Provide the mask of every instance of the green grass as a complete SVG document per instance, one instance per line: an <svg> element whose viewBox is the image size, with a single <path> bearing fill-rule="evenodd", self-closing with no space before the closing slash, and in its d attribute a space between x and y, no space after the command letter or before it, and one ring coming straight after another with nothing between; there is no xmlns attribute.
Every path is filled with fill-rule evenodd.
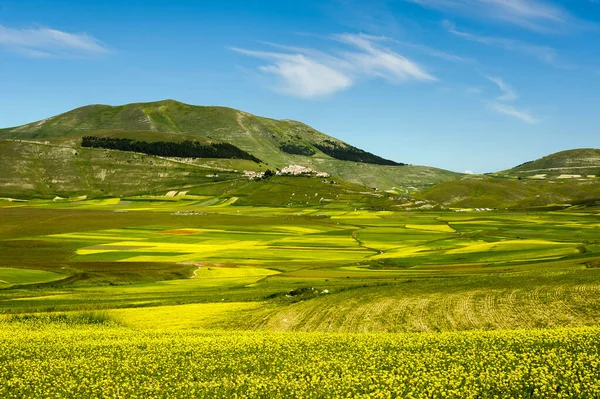
<svg viewBox="0 0 600 399"><path fill-rule="evenodd" d="M0 140L0 168L4 182L1 191L1 196L28 199L34 198L77 197L84 195L91 197L106 197L127 195L165 193L174 189L184 190L186 186L199 185L240 178L240 173L218 171L212 166L200 166L202 160L197 160L198 165L192 165L176 161L134 153L99 149L77 148L54 145ZM214 173L220 174L218 178L205 177Z"/></svg>
<svg viewBox="0 0 600 399"><path fill-rule="evenodd" d="M313 177L299 177L277 176L268 179L256 181L246 179L232 173L222 172L216 178L204 176L205 170L199 172L195 170L193 180L186 174L185 181L194 183L165 188L158 192L143 193L143 185L133 187L133 183L122 183L121 188L131 184L131 192L142 195L88 199L67 193L61 198L56 198L51 202L44 199L12 202L8 199L0 199L0 207L17 207L22 206L43 208L92 209L107 209L124 211L135 210L157 210L174 211L176 207L212 206L219 207L283 207L293 209L308 208L313 211L320 209L385 209L395 207L399 202L387 194L382 195L355 184L336 179L335 184L331 184L331 179L325 180ZM147 184L158 188L163 184L158 180Z"/></svg>
<svg viewBox="0 0 600 399"><path fill-rule="evenodd" d="M65 275L41 270L33 270L18 268L0 267L0 288L4 288L16 285L34 284L45 283L63 279L66 277Z"/></svg>
<svg viewBox="0 0 600 399"><path fill-rule="evenodd" d="M568 179L555 181L535 180L522 180L510 179L497 177L483 177L443 182L432 187L415 194L415 198L431 201L447 209L462 208L495 208L502 209L506 208L529 209L559 209L576 205L589 206L598 206L600 202L600 186L595 179L578 180L574 179Z"/></svg>
<svg viewBox="0 0 600 399"><path fill-rule="evenodd" d="M598 326L600 322L600 215L596 210L520 212L372 211L352 208L353 194L344 207L255 207L225 203L230 193L209 206L201 200L140 198L53 202L4 203L0 210L0 280L11 281L0 289L0 397L12 398L116 396L167 397L388 397L390 393L403 397L539 397L544 398L598 396ZM266 186L245 182L230 190L269 199L262 189L280 185L282 192L289 192L288 177ZM301 195L321 188L319 180L310 180Z"/></svg>
<svg viewBox="0 0 600 399"><path fill-rule="evenodd" d="M562 174L580 175L585 178L589 175L600 176L600 149L586 148L588 149L575 149L554 153L533 161L527 162L516 167L497 173L500 175L525 178L538 175L544 175L544 178L548 180L553 179Z"/></svg>
<svg viewBox="0 0 600 399"><path fill-rule="evenodd" d="M0 291L0 313L46 312L168 306L199 303L255 303L250 310L214 319L214 327L269 330L405 332L420 331L585 326L598 323L596 303L591 300L600 288L600 242L598 238L600 219L595 212L493 212L477 213L376 211L306 208L263 208L240 206L199 206L195 201L140 201L64 203L42 202L0 209L0 266L15 267L13 260L18 257L21 268L63 273L65 280Z"/></svg>

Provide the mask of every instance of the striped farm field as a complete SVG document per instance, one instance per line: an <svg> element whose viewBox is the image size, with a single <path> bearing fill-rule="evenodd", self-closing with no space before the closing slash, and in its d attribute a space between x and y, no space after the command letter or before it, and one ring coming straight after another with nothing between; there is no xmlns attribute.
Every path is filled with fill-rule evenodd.
<svg viewBox="0 0 600 399"><path fill-rule="evenodd" d="M225 200L204 205L177 197L176 202L150 199L49 204L41 203L0 208L0 354L0 398L83 398L92 397L165 398L218 397L319 398L342 397L383 398L541 398L600 397L600 331L600 215L596 212L414 212L332 209L247 207Z"/></svg>

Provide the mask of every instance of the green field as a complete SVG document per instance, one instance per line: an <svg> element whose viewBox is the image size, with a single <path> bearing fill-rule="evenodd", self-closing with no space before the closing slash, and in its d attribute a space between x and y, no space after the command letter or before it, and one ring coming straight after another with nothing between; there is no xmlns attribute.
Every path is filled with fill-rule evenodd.
<svg viewBox="0 0 600 399"><path fill-rule="evenodd" d="M67 276L56 273L42 270L30 270L18 268L0 267L0 288L4 288L16 285L24 285L38 283L44 283L59 280L64 278ZM18 266L19 262L15 262Z"/></svg>
<svg viewBox="0 0 600 399"><path fill-rule="evenodd" d="M358 210L350 202L322 206L248 207L226 198L208 203L192 190L182 196L66 201L3 202L0 211L0 346L21 349L0 359L1 397L89 397L92 391L101 396L133 397L134 390L139 397L395 397L572 397L584 392L593 398L598 396L600 300L600 214L597 210L520 212L503 211L461 212ZM308 184L302 194L312 195Z"/></svg>

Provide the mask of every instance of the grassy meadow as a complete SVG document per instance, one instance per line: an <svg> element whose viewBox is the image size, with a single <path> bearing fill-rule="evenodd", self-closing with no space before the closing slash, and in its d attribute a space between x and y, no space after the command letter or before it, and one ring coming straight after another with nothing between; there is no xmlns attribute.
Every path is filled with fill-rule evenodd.
<svg viewBox="0 0 600 399"><path fill-rule="evenodd" d="M463 212L360 210L350 196L347 202L312 204L313 192L288 192L283 179L280 186L268 189L307 199L284 207L248 206L234 196L214 198L210 192L93 200L0 202L0 397L323 397L516 397L598 397L600 365L600 300L600 213L596 210L520 212L512 211ZM275 195L252 188L253 201Z"/></svg>

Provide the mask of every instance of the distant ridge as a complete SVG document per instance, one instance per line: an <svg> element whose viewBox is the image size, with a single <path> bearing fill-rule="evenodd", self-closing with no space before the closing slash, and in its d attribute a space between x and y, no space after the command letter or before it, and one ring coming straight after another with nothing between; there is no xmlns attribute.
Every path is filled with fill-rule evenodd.
<svg viewBox="0 0 600 399"><path fill-rule="evenodd" d="M404 164L385 159L352 146L342 141L321 133L302 123L289 120L277 120L255 116L248 113L225 107L205 106L195 106L171 100L164 100L156 102L127 104L122 106L96 105L85 106L47 119L12 128L0 130L0 137L46 139L72 137L85 133L89 135L106 130L133 132L147 131L169 133L187 136L187 139L199 138L233 144L269 163L278 166L285 166L281 153L315 156L366 163L399 166Z"/></svg>
<svg viewBox="0 0 600 399"><path fill-rule="evenodd" d="M412 166L386 159L360 149L333 137L326 135L303 123L290 120L278 120L257 116L231 108L215 106L195 106L172 100L138 103L115 106L95 104L82 107L42 120L15 127L0 129L0 140L5 140L5 154L9 155L0 161L0 167L10 172L18 162L34 169L38 167L29 157L38 150L26 147L41 143L73 149L73 154L80 148L84 136L104 137L110 139L124 139L142 142L138 147L153 147L147 143L159 142L194 142L195 146L213 146L221 143L230 144L264 163L269 168L276 169L295 164L326 172L350 182L373 188L404 191L418 189L440 182L460 178L462 174L425 166ZM65 164L62 170L78 171L76 155L62 155L58 159ZM38 157L56 159L57 155L48 147L43 147ZM70 177L49 175L43 179L61 181ZM51 165L34 173L48 173L56 167ZM152 178L151 170L140 174ZM29 184L36 188L41 183L36 181ZM5 184L16 184L9 177ZM90 159L92 168L97 161ZM103 168L110 166L102 161ZM20 141L19 145L14 144L14 140ZM15 170L11 175L19 176ZM0 181L0 195L3 188ZM86 181L85 176L81 176L82 181ZM32 175L29 180L37 179Z"/></svg>
<svg viewBox="0 0 600 399"><path fill-rule="evenodd" d="M558 208L575 205L588 206L600 206L600 149L585 148L568 150L554 153L533 161L526 162L513 168L499 172L482 175L467 176L460 180L443 182L418 194L419 197L436 203L443 207L452 208L522 208L532 209L549 206Z"/></svg>
<svg viewBox="0 0 600 399"><path fill-rule="evenodd" d="M600 149L588 148L574 149L557 152L533 161L526 162L513 168L499 172L500 175L512 175L520 177L529 177L536 176L539 178L551 178L561 176L575 176L586 177L589 175L600 176Z"/></svg>

